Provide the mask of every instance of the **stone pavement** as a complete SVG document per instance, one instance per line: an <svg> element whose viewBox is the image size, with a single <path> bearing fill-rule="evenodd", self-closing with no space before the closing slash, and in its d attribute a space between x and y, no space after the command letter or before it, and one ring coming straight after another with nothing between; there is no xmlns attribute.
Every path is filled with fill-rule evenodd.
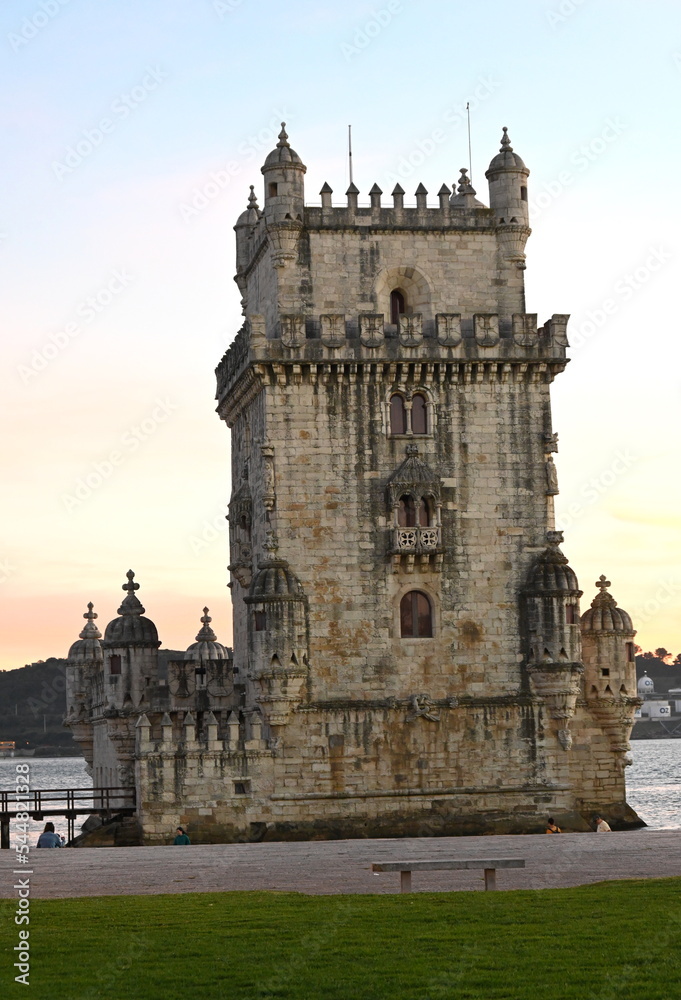
<svg viewBox="0 0 681 1000"><path fill-rule="evenodd" d="M526 868L497 872L498 889L537 889L580 885L604 880L681 876L681 831L641 831L623 833L437 838L421 838L249 844L47 850L30 851L31 898L61 898L87 896L251 890L297 891L310 894L399 892L398 873L372 874L371 863L375 861L461 857L518 857L526 859ZM483 871L420 872L413 876L413 891L482 890ZM15 898L15 855L13 849L0 851L0 897Z"/></svg>

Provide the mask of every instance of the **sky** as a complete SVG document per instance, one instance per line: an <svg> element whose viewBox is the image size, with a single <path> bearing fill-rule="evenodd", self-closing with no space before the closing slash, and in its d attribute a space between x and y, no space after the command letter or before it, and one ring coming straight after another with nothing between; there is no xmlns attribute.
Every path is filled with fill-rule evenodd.
<svg viewBox="0 0 681 1000"><path fill-rule="evenodd" d="M127 569L135 570L141 599L165 647L184 649L193 639L205 604L221 641L231 637L226 512L229 495L229 432L215 414L214 368L241 325L233 226L254 183L262 205L262 165L285 119L290 140L307 165L306 201L319 205L319 189L328 180L340 205L348 184L347 125L352 124L354 176L363 204L374 181L387 193L399 180L410 204L421 181L435 206L442 181L451 185L468 158L465 104L471 105L472 179L481 201L489 203L484 171L498 147L503 125L528 167L532 233L527 248L527 308L543 322L554 313L570 313L571 362L553 386L554 429L559 432L557 519L587 607L604 572L618 603L633 615L641 646L681 652L680 420L681 372L676 296L679 256L678 167L681 157L678 109L681 80L681 6L670 0L479 0L475 4L437 0L328 3L318 0L5 0L0 9L2 174L0 202L2 469L0 557L1 669L67 653L91 599L103 625L116 615Z"/></svg>

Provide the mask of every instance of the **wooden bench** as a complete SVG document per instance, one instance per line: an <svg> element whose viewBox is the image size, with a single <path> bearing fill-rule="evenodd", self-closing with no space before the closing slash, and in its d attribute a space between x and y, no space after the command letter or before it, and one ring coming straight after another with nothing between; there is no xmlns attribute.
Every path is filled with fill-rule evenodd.
<svg viewBox="0 0 681 1000"><path fill-rule="evenodd" d="M485 890L496 890L496 870L502 868L525 868L525 860L516 858L506 858L504 859L455 859L403 861L372 863L372 872L398 871L401 873L400 890L403 893L411 891L411 871L455 870L468 869L484 869Z"/></svg>

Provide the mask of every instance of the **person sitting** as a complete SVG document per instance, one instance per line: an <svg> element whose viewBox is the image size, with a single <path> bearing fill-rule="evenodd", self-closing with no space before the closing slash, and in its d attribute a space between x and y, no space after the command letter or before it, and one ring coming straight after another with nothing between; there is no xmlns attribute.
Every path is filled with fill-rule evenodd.
<svg viewBox="0 0 681 1000"><path fill-rule="evenodd" d="M596 832L612 832L610 826L600 815L596 815L595 818L596 828Z"/></svg>
<svg viewBox="0 0 681 1000"><path fill-rule="evenodd" d="M183 828L178 826L176 830L176 836L173 842L174 845L190 845L191 843L190 839Z"/></svg>
<svg viewBox="0 0 681 1000"><path fill-rule="evenodd" d="M37 848L58 848L62 846L62 838L58 835L55 832L54 824L51 822L47 822L43 831L40 835L37 844Z"/></svg>
<svg viewBox="0 0 681 1000"><path fill-rule="evenodd" d="M556 825L553 817L549 817L547 823L546 834L558 834L562 832L560 828Z"/></svg>

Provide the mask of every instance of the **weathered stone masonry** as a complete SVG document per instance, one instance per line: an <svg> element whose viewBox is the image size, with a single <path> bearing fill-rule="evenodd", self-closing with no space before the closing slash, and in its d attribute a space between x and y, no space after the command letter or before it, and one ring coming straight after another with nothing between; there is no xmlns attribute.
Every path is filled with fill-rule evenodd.
<svg viewBox="0 0 681 1000"><path fill-rule="evenodd" d="M71 725L87 752L93 729L118 742L121 764L134 771L147 841L164 839L176 823L189 826L196 840L267 839L539 830L550 811L564 827L583 828L595 809L623 826L637 821L626 804L624 772L636 698L631 619L617 607L601 578L599 595L580 623L578 582L561 551L553 517L557 439L551 424L550 383L566 367L567 316L554 315L540 327L524 305L524 247L528 236L527 169L505 136L489 168L490 209L479 203L464 170L456 192L443 187L432 209L420 184L415 207L406 207L398 184L387 208L376 185L364 209L352 184L344 207L333 207L328 184L321 190L322 208L304 206L304 166L283 131L264 165L264 210L253 195L237 223L237 276L246 320L218 368L218 412L232 430L232 495L229 508L234 654L220 646L206 621L185 661L171 664L165 679L147 665L156 631L133 650L146 673L112 701L106 647L97 666L72 666ZM87 702L96 674L108 708ZM123 602L123 621L142 614Z"/></svg>

